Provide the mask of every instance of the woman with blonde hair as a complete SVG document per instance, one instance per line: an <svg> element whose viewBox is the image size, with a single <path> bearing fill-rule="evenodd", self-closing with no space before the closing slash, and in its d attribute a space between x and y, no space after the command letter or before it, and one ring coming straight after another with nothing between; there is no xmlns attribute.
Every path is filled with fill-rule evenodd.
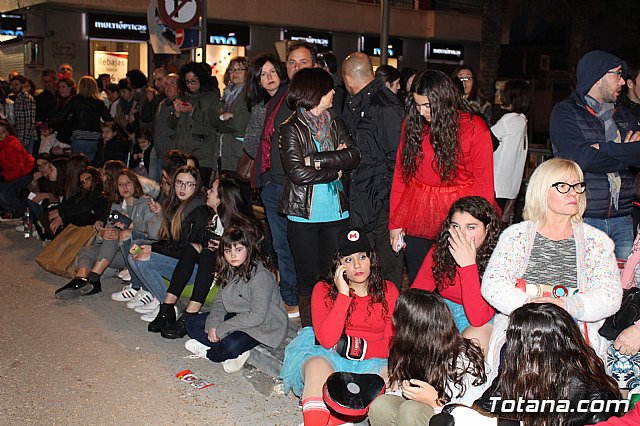
<svg viewBox="0 0 640 426"><path fill-rule="evenodd" d="M565 309L578 324L583 335L599 356L604 359L609 342L597 333L604 319L617 312L620 306L622 295L619 272L614 254L614 244L604 233L581 221L586 207L586 187L582 170L575 162L564 159L551 159L539 166L532 175L527 189L524 212L525 221L511 226L502 233L484 273L481 291L483 296L499 313L496 318L488 356L490 364L497 366L499 351L503 343L509 314L526 303L551 303Z"/></svg>
<svg viewBox="0 0 640 426"><path fill-rule="evenodd" d="M101 122L111 122L112 118L107 108L99 95L97 84L94 78L90 76L83 76L78 83L78 92L60 112L61 123L59 127L67 129L70 134L70 143L73 154L84 153L92 162L97 152L101 136L101 130L100 126Z"/></svg>

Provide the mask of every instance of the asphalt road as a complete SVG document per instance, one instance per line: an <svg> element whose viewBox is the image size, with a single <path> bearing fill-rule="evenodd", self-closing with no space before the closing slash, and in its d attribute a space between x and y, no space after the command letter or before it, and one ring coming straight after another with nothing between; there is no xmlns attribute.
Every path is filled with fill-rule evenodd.
<svg viewBox="0 0 640 426"><path fill-rule="evenodd" d="M103 280L103 293L73 301L56 301L53 296L55 290L66 283L66 279L45 272L33 260L42 248L40 240L26 240L7 223L0 226L0 298L3 302L0 311L0 425L48 424L119 425L209 424L214 425L296 425L303 421L297 398L272 392L275 382L247 365L242 372L230 374L224 372L222 366L203 359L190 359L183 345L186 339L168 340L146 330L147 324L139 319L139 314L126 308L125 303L112 301L109 294L122 288L118 279ZM177 379L174 374L188 368L200 378L215 385L200 391Z"/></svg>

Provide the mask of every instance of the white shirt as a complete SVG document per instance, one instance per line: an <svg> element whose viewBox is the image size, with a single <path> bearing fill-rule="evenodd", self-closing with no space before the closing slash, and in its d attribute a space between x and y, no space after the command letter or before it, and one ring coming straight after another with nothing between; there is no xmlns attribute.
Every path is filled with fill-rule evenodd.
<svg viewBox="0 0 640 426"><path fill-rule="evenodd" d="M494 187L497 198L514 199L517 197L521 185L527 154L528 145L527 132L527 120L525 115L511 112L504 115L495 125L491 127L491 132L500 140L500 145L494 153Z"/></svg>

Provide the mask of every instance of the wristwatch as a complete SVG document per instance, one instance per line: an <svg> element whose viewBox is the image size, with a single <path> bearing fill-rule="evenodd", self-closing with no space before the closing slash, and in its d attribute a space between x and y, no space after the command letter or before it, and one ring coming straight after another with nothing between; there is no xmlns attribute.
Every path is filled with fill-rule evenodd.
<svg viewBox="0 0 640 426"><path fill-rule="evenodd" d="M321 169L321 165L320 160L314 160L314 166L316 170L320 170Z"/></svg>

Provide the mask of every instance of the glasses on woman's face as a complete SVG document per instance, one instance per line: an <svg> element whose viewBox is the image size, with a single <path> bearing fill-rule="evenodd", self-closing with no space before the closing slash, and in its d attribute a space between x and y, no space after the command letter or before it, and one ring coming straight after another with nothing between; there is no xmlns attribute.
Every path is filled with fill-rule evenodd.
<svg viewBox="0 0 640 426"><path fill-rule="evenodd" d="M92 183L93 178L90 176L84 179L80 179L80 183L84 185L88 185L88 184Z"/></svg>
<svg viewBox="0 0 640 426"><path fill-rule="evenodd" d="M175 186L176 188L180 188L193 189L196 185L196 183L194 182L185 182L180 180L176 180L175 182Z"/></svg>
<svg viewBox="0 0 640 426"><path fill-rule="evenodd" d="M578 194L584 193L586 189L586 182L579 182L574 184L570 184L565 182L556 182L550 186L554 187L559 193L564 194L568 193L572 189Z"/></svg>
<svg viewBox="0 0 640 426"><path fill-rule="evenodd" d="M233 68L229 70L230 75L231 74L235 73L239 73L243 72L247 70L246 68Z"/></svg>

